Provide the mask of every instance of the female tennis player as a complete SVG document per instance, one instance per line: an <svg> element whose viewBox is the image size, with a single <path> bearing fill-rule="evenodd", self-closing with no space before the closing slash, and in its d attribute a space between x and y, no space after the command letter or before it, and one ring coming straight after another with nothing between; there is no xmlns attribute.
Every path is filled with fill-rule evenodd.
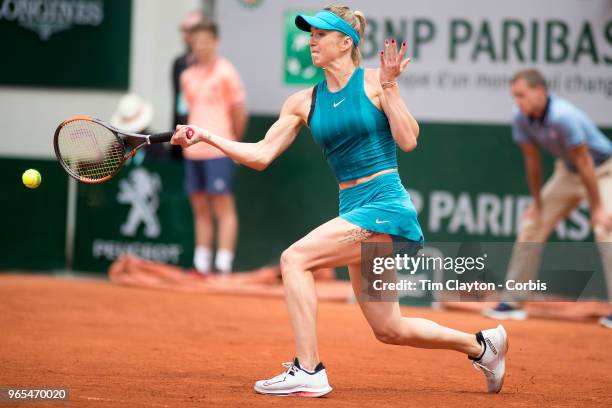
<svg viewBox="0 0 612 408"><path fill-rule="evenodd" d="M505 357L508 346L507 336L502 326L472 334L446 328L426 319L402 317L398 301L370 302L363 298L361 284L360 249L363 242L390 242L394 239L402 239L418 243L424 241L414 206L397 173L396 144L406 153L416 148L419 126L402 101L397 81L411 60L405 59L406 45L402 42L398 53L395 40L387 41L380 55L380 67L376 69L361 69L359 44L366 22L362 12L353 12L348 7L331 4L314 16L297 15L295 22L298 28L311 33L310 46L313 63L324 70L325 79L315 87L296 92L285 101L278 119L258 143L246 143L229 140L192 125L178 127L171 143L185 146L205 142L217 147L234 160L258 170L263 170L291 144L303 125L309 126L314 139L322 148L339 184L339 216L318 227L284 251L281 257L281 268L289 314L296 345L295 360L284 364L286 371L270 379L255 382L255 391L264 394L318 397L331 392L325 368L319 358L316 335L317 300L312 271L319 268L347 265L356 298L366 319L377 339L384 343L434 349L450 349L466 354L485 374L489 392L500 392L505 372ZM195 130L192 139L186 138L189 127Z"/></svg>

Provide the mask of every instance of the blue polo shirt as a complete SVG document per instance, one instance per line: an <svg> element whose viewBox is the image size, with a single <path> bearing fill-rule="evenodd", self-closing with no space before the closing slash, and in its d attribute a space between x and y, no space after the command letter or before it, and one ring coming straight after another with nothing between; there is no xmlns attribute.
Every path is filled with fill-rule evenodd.
<svg viewBox="0 0 612 408"><path fill-rule="evenodd" d="M596 167L612 157L612 142L603 134L586 114L564 99L550 95L546 109L542 118L534 119L523 115L517 107L513 107L512 133L514 141L519 144L531 143L539 145L554 156L563 160L572 173L577 171L570 155L570 150L580 145L587 145Z"/></svg>

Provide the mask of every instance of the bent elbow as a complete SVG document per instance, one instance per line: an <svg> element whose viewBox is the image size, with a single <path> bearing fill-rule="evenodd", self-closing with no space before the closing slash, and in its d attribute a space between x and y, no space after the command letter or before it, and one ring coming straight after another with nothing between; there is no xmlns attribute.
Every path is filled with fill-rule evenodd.
<svg viewBox="0 0 612 408"><path fill-rule="evenodd" d="M250 167L258 171L262 171L266 169L268 167L272 160L264 155L262 154L255 160L250 163L249 164Z"/></svg>
<svg viewBox="0 0 612 408"><path fill-rule="evenodd" d="M417 141L420 131L418 123L417 124L415 120L409 127L404 129L402 133L402 137L397 138L400 149L405 152L409 152L413 150L417 147Z"/></svg>
<svg viewBox="0 0 612 408"><path fill-rule="evenodd" d="M241 163L248 167L257 171L261 171L265 170L268 166L268 163L260 159L255 159L257 160L251 160Z"/></svg>
<svg viewBox="0 0 612 408"><path fill-rule="evenodd" d="M413 138L409 138L409 140L402 142L404 143L399 144L400 149L404 152L410 152L416 148L417 146L417 141L416 137L411 137Z"/></svg>
<svg viewBox="0 0 612 408"><path fill-rule="evenodd" d="M250 167L257 171L261 171L260 172L264 170L268 167L269 163L261 161L259 161L257 162L252 164Z"/></svg>
<svg viewBox="0 0 612 408"><path fill-rule="evenodd" d="M247 165L257 171L262 171L266 169L271 162L262 146L262 141L257 143L258 148L252 158Z"/></svg>

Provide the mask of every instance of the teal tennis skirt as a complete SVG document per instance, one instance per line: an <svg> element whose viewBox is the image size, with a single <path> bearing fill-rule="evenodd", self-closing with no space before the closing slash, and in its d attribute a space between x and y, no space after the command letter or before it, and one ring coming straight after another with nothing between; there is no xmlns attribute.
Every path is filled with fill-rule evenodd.
<svg viewBox="0 0 612 408"><path fill-rule="evenodd" d="M339 201L339 215L349 222L367 230L390 235L394 240L406 240L416 242L423 242L424 238L417 217L417 213L409 194L404 187L397 172L384 174L366 182L349 188L340 190Z"/></svg>

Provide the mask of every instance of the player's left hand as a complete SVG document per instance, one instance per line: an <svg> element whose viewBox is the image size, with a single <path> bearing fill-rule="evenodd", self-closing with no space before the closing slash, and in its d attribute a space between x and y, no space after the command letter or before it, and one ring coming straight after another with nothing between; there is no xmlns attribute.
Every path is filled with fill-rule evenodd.
<svg viewBox="0 0 612 408"><path fill-rule="evenodd" d="M406 52L406 43L402 42L398 54L397 49L397 45L395 39L390 40L386 39L385 42L385 47L380 53L379 79L381 84L391 82L396 82L399 77L406 67L411 62L410 58L403 59Z"/></svg>

